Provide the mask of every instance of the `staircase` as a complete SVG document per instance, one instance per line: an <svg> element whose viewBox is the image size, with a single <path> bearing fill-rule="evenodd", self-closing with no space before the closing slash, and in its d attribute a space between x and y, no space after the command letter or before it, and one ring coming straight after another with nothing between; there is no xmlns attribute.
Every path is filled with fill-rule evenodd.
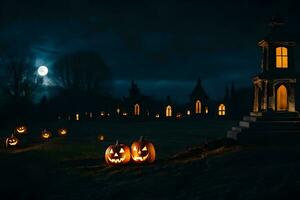
<svg viewBox="0 0 300 200"><path fill-rule="evenodd" d="M300 121L299 114L295 112L296 113L252 113L248 116L244 116L242 121L239 122L239 126L235 127L231 127L233 128L227 132L227 137L236 140L240 143L275 143L279 142L280 143L288 138L289 142L288 143L292 142L292 140L297 138L296 143L300 145Z"/></svg>

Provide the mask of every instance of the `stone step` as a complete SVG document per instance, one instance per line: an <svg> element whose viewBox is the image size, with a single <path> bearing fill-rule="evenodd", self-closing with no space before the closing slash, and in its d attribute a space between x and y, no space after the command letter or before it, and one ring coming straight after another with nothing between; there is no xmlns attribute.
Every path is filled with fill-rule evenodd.
<svg viewBox="0 0 300 200"><path fill-rule="evenodd" d="M243 128L241 127L232 127L232 131L237 131L241 132Z"/></svg>
<svg viewBox="0 0 300 200"><path fill-rule="evenodd" d="M262 112L250 112L250 116L257 117L261 117L262 116Z"/></svg>
<svg viewBox="0 0 300 200"><path fill-rule="evenodd" d="M250 115L250 117L255 117L257 118L256 121L279 121L283 120L288 121L300 121L300 117L298 112L262 112L254 113L256 112L251 112Z"/></svg>
<svg viewBox="0 0 300 200"><path fill-rule="evenodd" d="M247 121L240 121L239 124L240 127L245 128L250 128L250 125L251 123Z"/></svg>
<svg viewBox="0 0 300 200"><path fill-rule="evenodd" d="M249 116L244 116L243 119L243 121L252 122L253 122L257 121L257 117Z"/></svg>
<svg viewBox="0 0 300 200"><path fill-rule="evenodd" d="M237 131L230 130L228 131L227 132L227 138L231 138L232 139L237 140L238 136L241 132Z"/></svg>

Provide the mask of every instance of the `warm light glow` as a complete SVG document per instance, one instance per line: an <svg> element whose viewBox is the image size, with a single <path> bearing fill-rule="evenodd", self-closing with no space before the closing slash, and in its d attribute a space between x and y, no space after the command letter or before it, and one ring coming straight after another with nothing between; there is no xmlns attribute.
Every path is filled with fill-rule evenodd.
<svg viewBox="0 0 300 200"><path fill-rule="evenodd" d="M218 115L221 116L225 116L225 105L224 104L220 104L218 108Z"/></svg>
<svg viewBox="0 0 300 200"><path fill-rule="evenodd" d="M124 114L123 112L123 116L127 116L129 114L125 112Z"/></svg>
<svg viewBox="0 0 300 200"><path fill-rule="evenodd" d="M119 116L120 112L120 109L118 107L117 109L117 113Z"/></svg>
<svg viewBox="0 0 300 200"><path fill-rule="evenodd" d="M190 114L190 110L187 110L187 115L190 116L191 112Z"/></svg>
<svg viewBox="0 0 300 200"><path fill-rule="evenodd" d="M156 114L155 117L158 118L161 116L158 114Z"/></svg>
<svg viewBox="0 0 300 200"><path fill-rule="evenodd" d="M20 134L25 134L27 131L27 127L25 126L19 126L15 128L15 131Z"/></svg>
<svg viewBox="0 0 300 200"><path fill-rule="evenodd" d="M139 104L135 104L134 107L134 115L136 115L136 116L140 115L140 108Z"/></svg>
<svg viewBox="0 0 300 200"><path fill-rule="evenodd" d="M197 100L195 104L195 113L197 114L201 113L201 101L199 100Z"/></svg>
<svg viewBox="0 0 300 200"><path fill-rule="evenodd" d="M102 141L100 142L104 141L105 138L104 135L99 135L98 137L99 141Z"/></svg>
<svg viewBox="0 0 300 200"><path fill-rule="evenodd" d="M104 116L105 114L104 110L103 112L102 110L100 113L100 116Z"/></svg>
<svg viewBox="0 0 300 200"><path fill-rule="evenodd" d="M140 137L142 138L138 141L134 141L131 146L131 157L134 162L139 163L148 162L146 163L151 163L155 161L155 150L154 146L151 142L145 141L144 142L143 137Z"/></svg>
<svg viewBox="0 0 300 200"><path fill-rule="evenodd" d="M10 138L9 136L6 140L6 147L11 146L15 146L19 143L19 139L14 136L14 134L12 134Z"/></svg>
<svg viewBox="0 0 300 200"><path fill-rule="evenodd" d="M205 113L208 114L208 107L206 105L205 109Z"/></svg>
<svg viewBox="0 0 300 200"><path fill-rule="evenodd" d="M276 50L276 68L288 68L288 49L285 47L277 47Z"/></svg>
<svg viewBox="0 0 300 200"><path fill-rule="evenodd" d="M42 139L46 139L45 140L49 139L52 135L52 133L46 130L44 130L41 135Z"/></svg>
<svg viewBox="0 0 300 200"><path fill-rule="evenodd" d="M128 163L130 160L131 155L130 152L130 148L127 146L123 144L118 144L118 142L114 145L112 145L107 148L105 152L105 159L107 164L112 165L119 165Z"/></svg>
<svg viewBox="0 0 300 200"><path fill-rule="evenodd" d="M80 117L78 113L75 115L76 121L79 121L80 119Z"/></svg>
<svg viewBox="0 0 300 200"><path fill-rule="evenodd" d="M65 128L62 128L58 129L58 134L62 136L68 135L67 134L67 129Z"/></svg>
<svg viewBox="0 0 300 200"><path fill-rule="evenodd" d="M38 74L41 76L46 76L48 73L48 68L45 66L40 66L38 69Z"/></svg>
<svg viewBox="0 0 300 200"><path fill-rule="evenodd" d="M287 100L288 100L287 95L287 90L285 86L283 85L281 85L277 90L277 110L280 111L286 111L287 109L287 103L288 105Z"/></svg>
<svg viewBox="0 0 300 200"><path fill-rule="evenodd" d="M178 119L182 117L182 114L181 113L177 113L176 116L177 120Z"/></svg>
<svg viewBox="0 0 300 200"><path fill-rule="evenodd" d="M171 117L172 115L172 108L169 104L166 108L166 117Z"/></svg>

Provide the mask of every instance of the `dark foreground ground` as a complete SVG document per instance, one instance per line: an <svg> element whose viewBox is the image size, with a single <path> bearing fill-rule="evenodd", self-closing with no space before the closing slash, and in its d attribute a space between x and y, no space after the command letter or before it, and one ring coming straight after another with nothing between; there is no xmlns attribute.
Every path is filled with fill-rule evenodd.
<svg viewBox="0 0 300 200"><path fill-rule="evenodd" d="M118 198L133 199L252 199L297 199L300 186L300 145L296 147L262 146L242 146L236 145L218 148L204 154L197 150L197 146L211 140L224 137L226 130L236 123L228 121L167 121L165 122L137 122L133 123L117 122L87 122L67 124L53 124L35 125L30 128L28 135L23 138L29 145L8 151L2 149L0 155L0 181L1 199L114 199ZM129 145L133 140L137 139L142 134L156 145L157 153L157 160L154 164L141 166L131 164L120 167L109 167L105 165L103 156L105 148L117 139L121 142ZM53 130L63 125L69 128L69 135L65 138L56 137L48 142L39 142L38 133L43 126ZM107 137L104 142L97 141L97 136L101 132ZM3 129L1 136L8 131ZM35 144L30 144L31 140Z"/></svg>

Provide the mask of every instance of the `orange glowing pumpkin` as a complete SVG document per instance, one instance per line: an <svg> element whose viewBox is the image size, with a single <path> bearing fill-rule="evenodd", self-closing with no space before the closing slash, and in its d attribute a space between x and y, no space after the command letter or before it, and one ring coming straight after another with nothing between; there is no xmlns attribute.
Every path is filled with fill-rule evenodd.
<svg viewBox="0 0 300 200"><path fill-rule="evenodd" d="M121 165L125 164L129 162L131 158L130 153L130 148L127 146L123 144L119 144L117 140L116 143L117 144L111 145L106 149L105 156L105 160L108 165Z"/></svg>
<svg viewBox="0 0 300 200"><path fill-rule="evenodd" d="M15 132L19 134L26 134L27 132L27 127L23 125L19 126L18 125L15 129Z"/></svg>
<svg viewBox="0 0 300 200"><path fill-rule="evenodd" d="M51 132L46 130L47 129L44 129L41 134L41 138L44 140L47 140L51 138L52 134Z"/></svg>
<svg viewBox="0 0 300 200"><path fill-rule="evenodd" d="M66 128L61 128L59 129L58 130L58 134L61 136L66 136L68 132Z"/></svg>
<svg viewBox="0 0 300 200"><path fill-rule="evenodd" d="M6 138L6 147L11 147L15 146L19 144L19 139L18 138L14 136L14 135L13 133L10 137Z"/></svg>
<svg viewBox="0 0 300 200"><path fill-rule="evenodd" d="M151 142L144 140L143 135L140 139L140 140L133 142L131 146L131 156L133 161L137 163L151 163L155 161L155 158L156 154L154 146Z"/></svg>

